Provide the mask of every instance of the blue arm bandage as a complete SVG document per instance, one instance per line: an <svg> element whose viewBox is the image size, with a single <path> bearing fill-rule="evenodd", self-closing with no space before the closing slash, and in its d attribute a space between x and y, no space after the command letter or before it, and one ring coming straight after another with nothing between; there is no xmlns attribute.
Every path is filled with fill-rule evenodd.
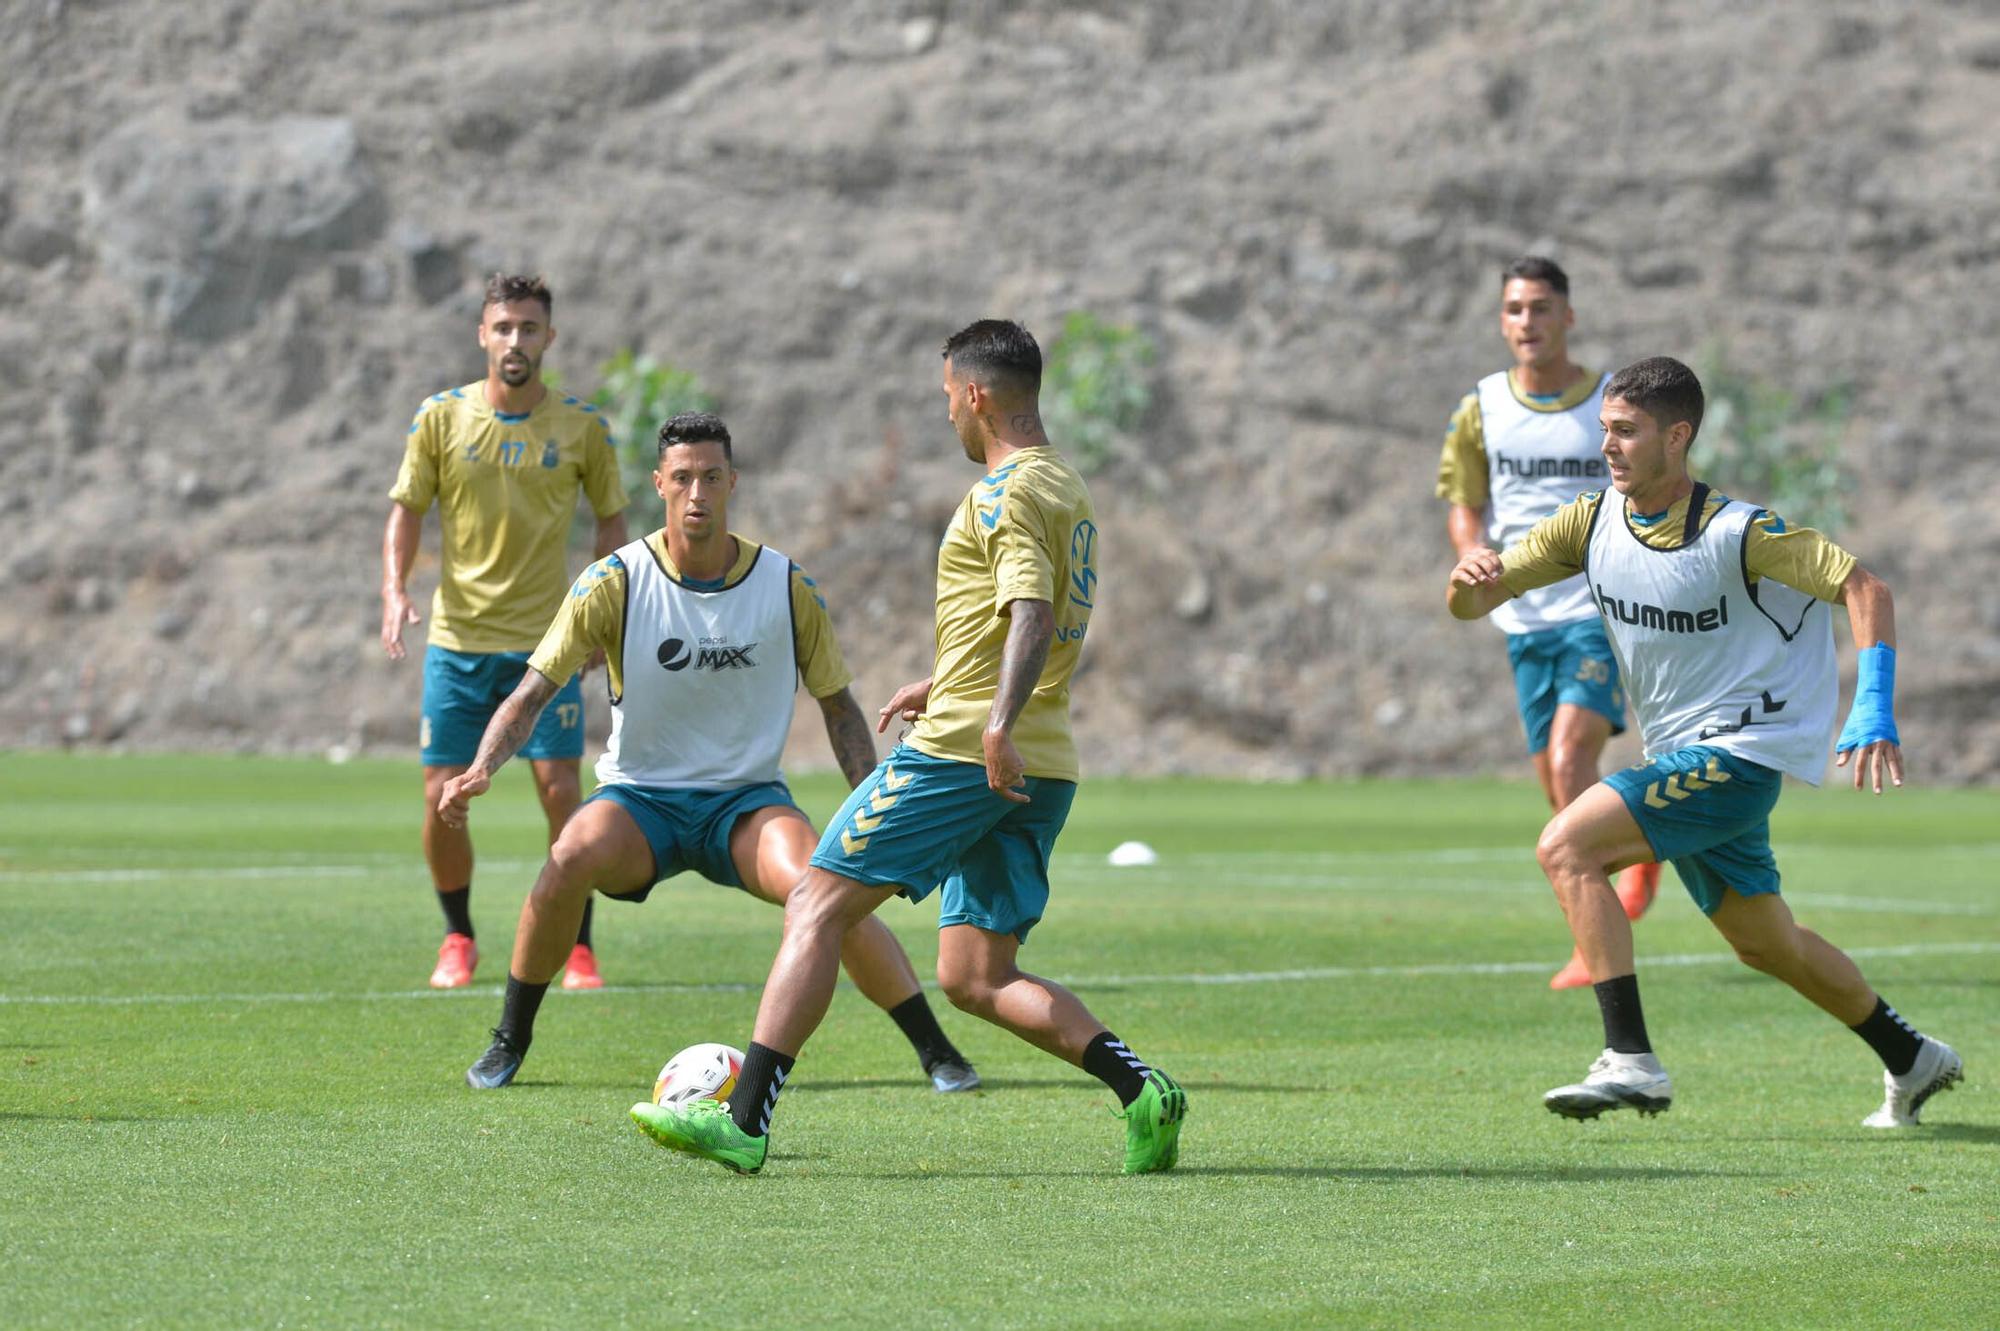
<svg viewBox="0 0 2000 1331"><path fill-rule="evenodd" d="M1857 687L1850 713L1836 743L1836 751L1842 753L1880 741L1900 744L1893 714L1896 649L1878 643L1859 652Z"/></svg>

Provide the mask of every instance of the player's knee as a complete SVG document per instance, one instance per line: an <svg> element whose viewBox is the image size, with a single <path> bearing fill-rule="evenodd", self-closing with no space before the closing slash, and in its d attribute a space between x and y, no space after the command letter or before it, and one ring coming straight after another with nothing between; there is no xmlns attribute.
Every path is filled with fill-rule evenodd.
<svg viewBox="0 0 2000 1331"><path fill-rule="evenodd" d="M1782 975L1790 972L1799 954L1795 941L1783 938L1758 938L1754 939L1729 940L1736 956L1742 964L1761 973L1776 975Z"/></svg>
<svg viewBox="0 0 2000 1331"><path fill-rule="evenodd" d="M424 789L424 796L427 815L433 818L437 816L436 810L447 782L465 770L461 768L424 767L423 771Z"/></svg>
<svg viewBox="0 0 2000 1331"><path fill-rule="evenodd" d="M580 799L580 777L566 768L536 770L535 778L538 797L545 810L567 812L574 809Z"/></svg>
<svg viewBox="0 0 2000 1331"><path fill-rule="evenodd" d="M1545 874L1559 885L1562 878L1574 869L1577 859L1577 849L1562 818L1558 817L1546 824L1536 844L1536 857Z"/></svg>
<svg viewBox="0 0 2000 1331"><path fill-rule="evenodd" d="M867 912L853 910L837 879L815 872L809 873L789 887L784 904L786 933L812 935L829 934L842 935Z"/></svg>
<svg viewBox="0 0 2000 1331"><path fill-rule="evenodd" d="M1551 750L1551 780L1558 798L1565 801L1573 799L1597 780L1597 755L1595 750L1579 742L1572 741L1555 745Z"/></svg>
<svg viewBox="0 0 2000 1331"><path fill-rule="evenodd" d="M983 1016L993 1009L995 988L984 976L971 967L951 964L941 959L938 971L939 987L956 1009L977 1016Z"/></svg>
<svg viewBox="0 0 2000 1331"><path fill-rule="evenodd" d="M557 839L533 890L536 895L545 899L589 894L595 887L605 867L604 857L598 850L579 838L564 836Z"/></svg>

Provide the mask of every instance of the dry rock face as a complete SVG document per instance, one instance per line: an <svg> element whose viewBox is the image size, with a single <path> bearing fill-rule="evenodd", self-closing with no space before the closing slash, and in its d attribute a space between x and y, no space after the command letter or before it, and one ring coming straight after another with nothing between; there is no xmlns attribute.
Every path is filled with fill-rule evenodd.
<svg viewBox="0 0 2000 1331"><path fill-rule="evenodd" d="M1278 775L1518 770L1519 740L1499 635L1442 613L1446 547L1431 481L1447 411L1504 354L1494 324L1498 265L1525 249L1556 254L1574 277L1578 353L1593 366L1724 347L1731 366L1808 400L1845 389L1855 519L1838 535L1897 590L1903 735L1920 780L1983 780L2000 771L1999 462L1982 429L2000 334L2000 28L1986 6L1879 7L1797 0L1758 6L1381 2L1090 6L994 3L466 5L32 0L0 27L0 432L0 744L412 750L419 671L385 661L376 638L379 533L408 418L426 393L475 377L479 277L493 267L545 272L557 291L555 364L575 389L622 346L695 370L733 424L744 470L735 523L793 553L827 589L865 703L926 668L934 545L971 475L945 425L936 378L941 337L978 315L1018 316L1047 338L1073 309L1144 328L1158 346L1150 418L1093 480L1105 538L1104 586L1076 704L1093 769ZM824 766L824 743L801 723L798 761Z"/></svg>

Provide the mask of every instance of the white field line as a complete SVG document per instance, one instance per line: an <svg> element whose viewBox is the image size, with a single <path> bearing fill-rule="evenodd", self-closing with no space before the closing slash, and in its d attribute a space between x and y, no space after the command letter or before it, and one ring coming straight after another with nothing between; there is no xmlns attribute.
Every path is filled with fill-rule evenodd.
<svg viewBox="0 0 2000 1331"><path fill-rule="evenodd" d="M1542 974L1549 968L1545 957L1534 961L1441 963L1394 966L1338 966L1249 972L1057 976L1059 982L1079 988L1167 985L1201 986L1274 984L1319 981ZM0 1006L103 1006L366 1002L478 998L490 1001L504 993L500 986L467 987L451 990L428 989L350 993L331 992L116 995L0 995ZM1893 945L1847 949L1848 956L1861 960L1932 956L2000 953L2000 940L1953 943ZM759 992L760 983L745 981L679 984L607 985L595 993L622 995ZM1641 957L1641 968L1719 966L1738 964L1732 953L1696 953ZM568 997L583 997L554 989Z"/></svg>

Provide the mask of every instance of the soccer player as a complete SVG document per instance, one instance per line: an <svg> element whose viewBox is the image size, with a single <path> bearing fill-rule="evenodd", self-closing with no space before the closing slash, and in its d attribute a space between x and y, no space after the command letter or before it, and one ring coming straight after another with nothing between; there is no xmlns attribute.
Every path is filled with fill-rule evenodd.
<svg viewBox="0 0 2000 1331"><path fill-rule="evenodd" d="M447 924L430 985L447 989L469 984L478 960L469 902L474 863L471 837L436 814L443 786L471 763L487 721L524 676L528 655L560 603L569 580L565 549L580 489L596 514L595 558L626 543L625 496L606 423L592 405L546 389L540 363L555 338L551 293L541 279L495 274L487 284L477 337L488 361L485 380L438 393L422 404L411 426L384 533L381 640L390 660L404 659L403 629L421 618L406 592L426 510L439 504L443 554L424 663L420 742L425 794L422 846ZM571 682L525 747L552 843L578 803L584 734L581 683ZM566 988L600 987L586 913L568 960Z"/></svg>
<svg viewBox="0 0 2000 1331"><path fill-rule="evenodd" d="M1187 1096L1167 1074L1147 1067L1064 987L1018 969L1016 954L1048 902L1048 857L1074 797L1079 766L1068 718L1068 693L1097 593L1098 535L1089 494L1076 470L1049 444L1038 410L1041 352L1029 332L1011 321L981 320L953 335L944 345L943 390L962 449L986 471L957 509L938 550L934 674L898 690L880 712L880 730L899 717L916 728L852 793L821 839L810 869L788 902L784 938L767 982L736 1088L728 1105L701 1099L680 1108L638 1103L631 1115L656 1142L752 1174L766 1162L772 1111L795 1060L828 1008L842 936L895 894L917 901L941 889L938 977L954 1004L1099 1077L1118 1097L1126 1126L1125 1173L1172 1168Z"/></svg>
<svg viewBox="0 0 2000 1331"><path fill-rule="evenodd" d="M580 577L531 658L520 684L493 715L470 767L443 785L438 813L448 826L463 827L470 799L487 791L495 771L537 731L537 718L588 658L601 652L607 662L614 720L609 747L596 766L600 785L563 828L523 907L501 1017L490 1046L465 1074L471 1087L493 1090L511 1081L529 1047L538 1009L595 889L616 900L643 901L657 882L686 869L781 906L804 871L818 834L794 803L778 769L800 680L818 701L835 758L852 785L869 774L876 759L868 722L847 687L851 681L816 584L784 555L730 532L726 509L737 480L729 430L714 414L686 414L662 426L654 482L665 507L666 526L596 562ZM868 918L832 942L862 994L887 1011L911 1042L936 1091L970 1091L981 1084L975 1070L939 1028L906 954L882 921Z"/></svg>
<svg viewBox="0 0 2000 1331"><path fill-rule="evenodd" d="M1895 645L1893 605L1888 587L1832 541L1751 503L1716 494L1688 473L1688 452L1700 426L1705 400L1696 376L1680 362L1661 356L1619 370L1603 389L1601 446L1612 488L1583 495L1541 521L1502 554L1476 548L1459 561L1450 578L1447 605L1460 620L1488 615L1515 595L1584 573L1624 670L1647 759L1593 785L1549 821L1536 850L1595 983L1607 1046L1581 1082L1547 1092L1548 1109L1578 1119L1625 1107L1652 1114L1671 1104L1672 1086L1650 1043L1639 997L1630 925L1609 884L1609 872L1644 860L1671 860L1692 898L1746 965L1782 980L1856 1032L1884 1063L1885 1103L1863 1122L1882 1129L1915 1125L1927 1099L1961 1079L1961 1059L1949 1046L1918 1033L1871 989L1849 956L1795 921L1779 892L1780 878L1768 839L1768 817L1787 773L1816 786L1823 778L1838 692L1829 602L1845 605L1859 656L1857 695L1835 746L1857 789L1902 783L1902 762L1893 713Z"/></svg>
<svg viewBox="0 0 2000 1331"><path fill-rule="evenodd" d="M1501 270L1500 330L1516 362L1511 369L1486 376L1460 403L1450 419L1435 490L1448 503L1447 532L1457 558L1506 547L1538 520L1605 478L1597 424L1603 376L1569 360L1566 335L1575 322L1566 272L1551 259L1524 255ZM1624 730L1624 704L1617 665L1582 577L1535 589L1495 610L1491 619L1504 631L1531 762L1552 808L1562 809L1598 779L1600 753L1608 737ZM1657 892L1659 865L1635 864L1621 875L1617 892L1630 919L1641 916ZM1592 982L1580 953L1575 953L1550 981L1551 989L1577 988Z"/></svg>

